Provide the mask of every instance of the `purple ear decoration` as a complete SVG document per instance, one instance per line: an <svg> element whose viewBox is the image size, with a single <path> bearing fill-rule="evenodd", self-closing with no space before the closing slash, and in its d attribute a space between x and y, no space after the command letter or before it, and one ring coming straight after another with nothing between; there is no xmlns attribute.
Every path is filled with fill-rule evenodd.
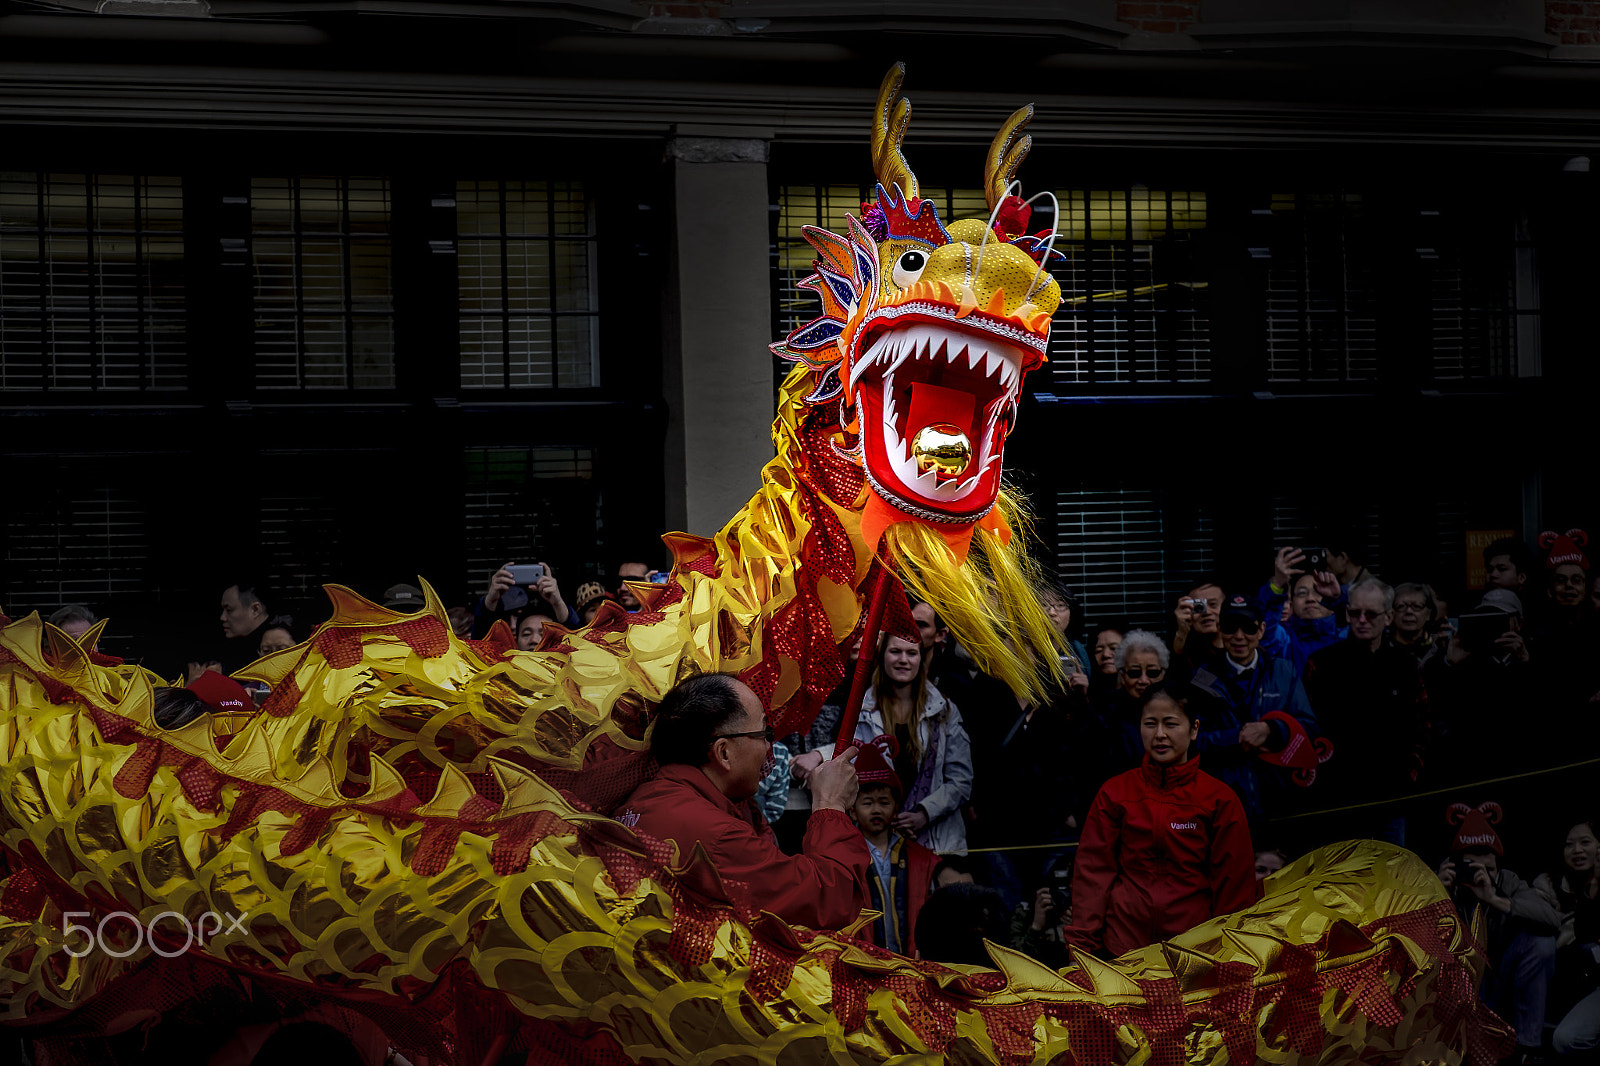
<svg viewBox="0 0 1600 1066"><path fill-rule="evenodd" d="M821 317L794 331L786 339L786 344L792 349L812 350L832 343L843 332L844 324L836 319Z"/></svg>
<svg viewBox="0 0 1600 1066"><path fill-rule="evenodd" d="M847 280L824 269L819 269L819 274L829 286L838 302L843 306L847 307L856 302L857 294Z"/></svg>
<svg viewBox="0 0 1600 1066"><path fill-rule="evenodd" d="M842 381L840 374L842 363L836 362L831 364L823 371L816 387L811 394L806 397L806 404L818 404L827 402L839 396L842 392Z"/></svg>
<svg viewBox="0 0 1600 1066"><path fill-rule="evenodd" d="M861 206L861 220L864 226L875 240L882 241L888 237L888 221L883 209L876 201L862 201Z"/></svg>

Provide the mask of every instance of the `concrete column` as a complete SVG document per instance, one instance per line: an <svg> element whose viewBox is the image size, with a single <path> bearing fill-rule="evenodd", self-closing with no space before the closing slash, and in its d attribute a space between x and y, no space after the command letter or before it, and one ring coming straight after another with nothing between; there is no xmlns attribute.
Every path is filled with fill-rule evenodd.
<svg viewBox="0 0 1600 1066"><path fill-rule="evenodd" d="M670 528L707 536L715 532L746 502L759 484L759 470L773 456L769 430L774 413L772 360L766 346L772 341L767 166L769 142L760 138L690 135L681 129L668 146L675 182L675 255L665 319L668 330L664 386L670 411L664 462L666 515Z"/></svg>

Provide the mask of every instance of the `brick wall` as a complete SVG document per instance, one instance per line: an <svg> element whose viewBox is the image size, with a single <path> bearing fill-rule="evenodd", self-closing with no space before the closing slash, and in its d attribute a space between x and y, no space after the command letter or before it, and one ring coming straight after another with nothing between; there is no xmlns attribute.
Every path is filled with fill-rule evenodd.
<svg viewBox="0 0 1600 1066"><path fill-rule="evenodd" d="M1133 27L1137 31L1146 33L1167 34L1185 32L1199 19L1201 0L1117 0L1116 19Z"/></svg>
<svg viewBox="0 0 1600 1066"><path fill-rule="evenodd" d="M1600 44L1600 0L1547 0L1545 6L1546 28L1549 33L1558 37L1562 44L1589 45Z"/></svg>

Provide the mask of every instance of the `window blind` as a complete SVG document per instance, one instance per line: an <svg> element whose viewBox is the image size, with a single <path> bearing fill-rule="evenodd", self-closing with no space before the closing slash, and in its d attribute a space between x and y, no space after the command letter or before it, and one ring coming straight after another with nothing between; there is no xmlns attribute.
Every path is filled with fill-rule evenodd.
<svg viewBox="0 0 1600 1066"><path fill-rule="evenodd" d="M592 207L582 184L575 182L463 181L457 183L456 199L461 383L464 388L587 388L599 385L598 346L598 294L594 266L595 237Z"/></svg>
<svg viewBox="0 0 1600 1066"><path fill-rule="evenodd" d="M1267 380L1274 382L1297 383L1374 381L1377 376L1376 295L1373 277L1374 255L1367 235L1363 198L1358 194L1273 193L1268 206L1255 212L1268 220L1268 246L1249 249L1252 255L1265 260Z"/></svg>
<svg viewBox="0 0 1600 1066"><path fill-rule="evenodd" d="M1213 522L1207 509L1186 509L1182 519L1163 490L1125 485L1105 485L1067 490L1057 494L1057 574L1076 591L1087 626L1116 621L1163 632L1170 619L1171 602L1181 584L1193 575L1210 571L1213 565Z"/></svg>
<svg viewBox="0 0 1600 1066"><path fill-rule="evenodd" d="M466 586L476 596L484 590L489 575L510 560L518 563L547 562L554 569L563 593L570 600L579 584L606 574L605 533L601 519L599 490L594 480L593 450L583 447L471 447L464 454L463 500Z"/></svg>
<svg viewBox="0 0 1600 1066"><path fill-rule="evenodd" d="M276 177L251 180L252 259L255 276L255 382L258 388L302 390L382 388L394 387L394 309L391 270L392 248L388 178L375 177Z"/></svg>
<svg viewBox="0 0 1600 1066"><path fill-rule="evenodd" d="M1195 242L1206 224L1206 196L1200 191L1161 191L1138 187L1119 190L1058 190L1061 209L1060 235L1054 247L1067 258L1052 269L1064 296L1052 326L1052 375L1056 385L1077 386L1195 383L1211 380L1211 363L1208 283L1194 255Z"/></svg>
<svg viewBox="0 0 1600 1066"><path fill-rule="evenodd" d="M18 172L0 172L0 388L11 390L172 390L186 386L182 185L177 177Z"/></svg>

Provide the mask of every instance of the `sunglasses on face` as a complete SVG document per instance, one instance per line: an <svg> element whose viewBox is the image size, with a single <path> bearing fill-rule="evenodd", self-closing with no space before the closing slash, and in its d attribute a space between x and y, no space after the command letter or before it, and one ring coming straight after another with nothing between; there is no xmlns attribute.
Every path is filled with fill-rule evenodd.
<svg viewBox="0 0 1600 1066"><path fill-rule="evenodd" d="M1368 609L1347 609L1347 618L1357 620L1375 620L1381 617L1387 612Z"/></svg>
<svg viewBox="0 0 1600 1066"><path fill-rule="evenodd" d="M1258 623L1236 619L1229 619L1220 623L1220 630L1225 634L1230 634L1242 631L1247 632L1255 632L1258 628Z"/></svg>
<svg viewBox="0 0 1600 1066"><path fill-rule="evenodd" d="M1165 673L1165 669L1157 666L1145 667L1137 666L1123 667L1122 673L1131 679L1139 679L1147 676L1154 680L1158 680Z"/></svg>

